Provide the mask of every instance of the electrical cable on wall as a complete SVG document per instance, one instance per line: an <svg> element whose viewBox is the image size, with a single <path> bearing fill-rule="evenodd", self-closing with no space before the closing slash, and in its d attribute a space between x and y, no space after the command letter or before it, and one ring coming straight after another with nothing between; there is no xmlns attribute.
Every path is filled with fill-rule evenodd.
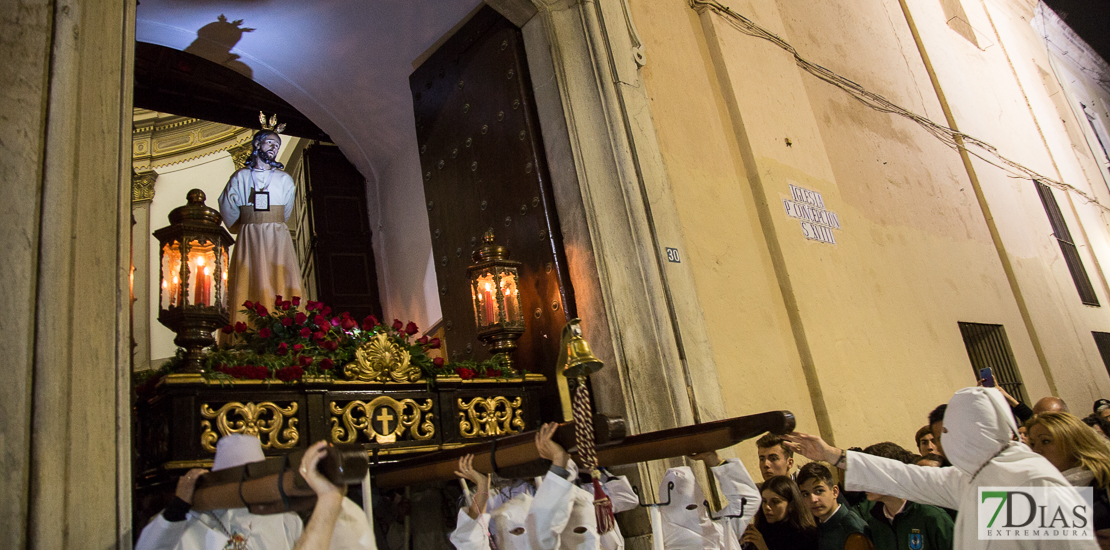
<svg viewBox="0 0 1110 550"><path fill-rule="evenodd" d="M1110 212L1110 207L1105 206L1086 192L1071 185L1042 175L1034 170L1005 157L991 144L933 121L906 109L846 78L826 68L802 58L795 48L780 37L758 25L749 19L714 0L689 0L692 8L707 8L720 15L733 27L745 34L769 41L792 55L799 67L820 79L844 90L863 104L877 111L902 116L920 125L928 132L954 150L958 150L962 140L966 152L1008 173L1013 177L1038 181L1055 188L1074 193L1105 211Z"/></svg>

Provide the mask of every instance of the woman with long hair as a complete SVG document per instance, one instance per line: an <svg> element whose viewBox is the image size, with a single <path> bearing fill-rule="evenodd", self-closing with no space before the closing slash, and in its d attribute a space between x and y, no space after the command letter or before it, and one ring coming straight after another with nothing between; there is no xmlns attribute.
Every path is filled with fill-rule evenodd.
<svg viewBox="0 0 1110 550"><path fill-rule="evenodd" d="M1069 413L1057 412L1045 412L1035 416L1026 423L1029 444L1033 451L1041 455L1056 467L1073 486L1082 487L1091 486L1094 490L1094 527L1097 540L1101 548L1110 550L1110 447L1079 418Z"/></svg>
<svg viewBox="0 0 1110 550"><path fill-rule="evenodd" d="M764 482L761 489L762 503L751 524L740 539L744 549L753 548L760 550L804 550L816 547L817 537L816 523L809 510L803 503L801 494L796 483L789 476L773 476Z"/></svg>

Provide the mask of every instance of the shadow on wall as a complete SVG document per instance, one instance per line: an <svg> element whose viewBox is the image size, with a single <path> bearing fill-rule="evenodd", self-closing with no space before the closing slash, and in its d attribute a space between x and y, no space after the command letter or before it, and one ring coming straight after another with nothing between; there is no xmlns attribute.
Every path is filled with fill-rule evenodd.
<svg viewBox="0 0 1110 550"><path fill-rule="evenodd" d="M245 32L254 32L254 28L241 27L243 20L228 21L225 15L221 14L216 21L201 27L197 32L197 38L183 51L196 55L227 67L251 79L254 72L248 65L239 60L239 55L230 53Z"/></svg>

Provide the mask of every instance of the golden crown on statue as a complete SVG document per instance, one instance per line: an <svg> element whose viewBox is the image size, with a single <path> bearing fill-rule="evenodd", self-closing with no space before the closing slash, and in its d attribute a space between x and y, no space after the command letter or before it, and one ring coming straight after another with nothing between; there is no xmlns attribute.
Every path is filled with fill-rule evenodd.
<svg viewBox="0 0 1110 550"><path fill-rule="evenodd" d="M277 115L275 114L271 115L268 120L265 114L260 110L259 119L262 130L269 130L279 134L283 132L286 126L286 123L277 124Z"/></svg>

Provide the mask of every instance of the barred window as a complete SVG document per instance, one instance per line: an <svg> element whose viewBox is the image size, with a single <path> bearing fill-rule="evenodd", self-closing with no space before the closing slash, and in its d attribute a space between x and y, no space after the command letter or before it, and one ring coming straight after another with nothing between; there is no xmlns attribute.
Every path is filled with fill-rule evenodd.
<svg viewBox="0 0 1110 550"><path fill-rule="evenodd" d="M977 380L980 369L991 368L997 385L1003 388L1013 397L1024 403L1029 402L1004 329L1003 325L959 322L959 327Z"/></svg>
<svg viewBox="0 0 1110 550"><path fill-rule="evenodd" d="M1048 216L1053 232L1080 296L1082 304L1093 306L1099 306L1097 296L1083 265L1076 246L1071 236L1055 198L1050 187L1039 181L1035 181L1038 193Z"/></svg>

